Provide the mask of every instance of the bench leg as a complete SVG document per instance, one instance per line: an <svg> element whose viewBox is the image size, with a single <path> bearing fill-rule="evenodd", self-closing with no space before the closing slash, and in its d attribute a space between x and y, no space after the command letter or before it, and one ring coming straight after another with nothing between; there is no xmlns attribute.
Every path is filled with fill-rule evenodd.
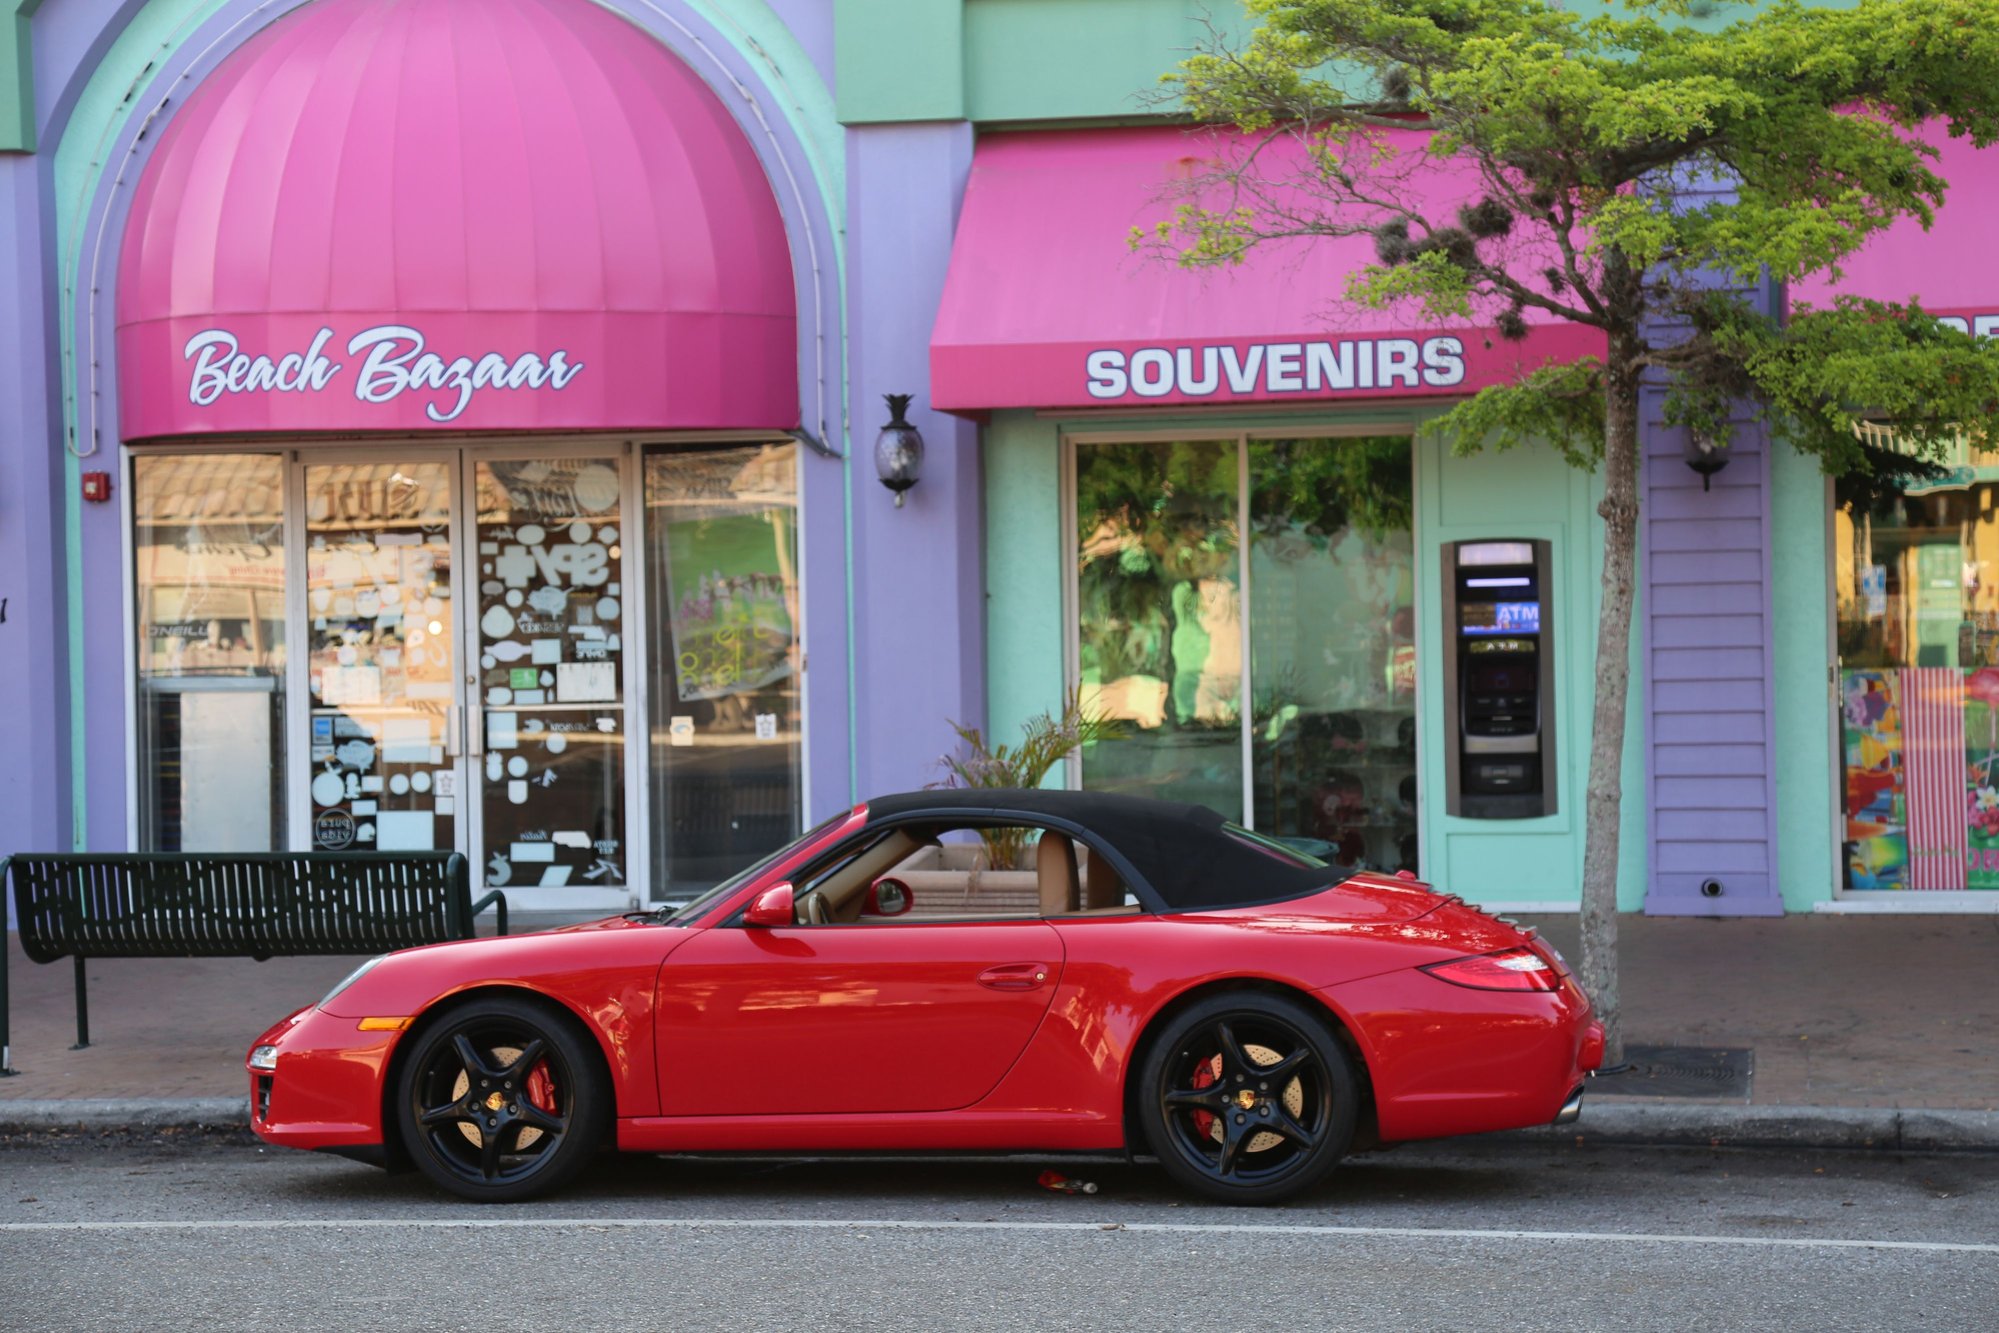
<svg viewBox="0 0 1999 1333"><path fill-rule="evenodd" d="M10 1018L9 1011L8 944L4 930L0 928L0 1078L17 1074L11 1063ZM0 905L0 927L4 927L4 905Z"/></svg>
<svg viewBox="0 0 1999 1333"><path fill-rule="evenodd" d="M89 1047L88 1011L85 960L79 955L73 957L77 1032L77 1043L70 1049L79 1050Z"/></svg>

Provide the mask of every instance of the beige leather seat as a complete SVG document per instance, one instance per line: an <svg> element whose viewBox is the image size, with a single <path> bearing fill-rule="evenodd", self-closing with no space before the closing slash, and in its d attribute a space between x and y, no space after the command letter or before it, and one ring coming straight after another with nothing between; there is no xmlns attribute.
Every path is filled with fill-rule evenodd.
<svg viewBox="0 0 1999 1333"><path fill-rule="evenodd" d="M1095 848L1086 848L1086 874L1084 878L1082 907L1086 912L1114 908L1124 908L1126 887L1118 873Z"/></svg>
<svg viewBox="0 0 1999 1333"><path fill-rule="evenodd" d="M1040 911L1045 916L1069 914L1077 910L1080 886L1074 847L1069 837L1045 830L1037 843L1036 858Z"/></svg>

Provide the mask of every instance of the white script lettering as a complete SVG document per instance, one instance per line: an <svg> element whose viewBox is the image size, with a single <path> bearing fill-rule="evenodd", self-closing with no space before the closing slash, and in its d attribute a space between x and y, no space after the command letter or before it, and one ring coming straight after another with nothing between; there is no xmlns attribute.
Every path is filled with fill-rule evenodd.
<svg viewBox="0 0 1999 1333"><path fill-rule="evenodd" d="M564 390L585 367L559 348L544 356L530 351L510 358L498 352L449 358L428 350L423 333L406 325L381 325L358 332L345 344L348 356L365 355L354 377L354 398L368 404L388 403L408 392L428 395L424 415L438 424L458 419L481 390ZM219 402L225 394L322 392L346 366L327 357L326 348L335 335L332 328L321 327L305 350L277 355L244 353L236 335L225 329L203 329L188 340L183 355L192 364L188 401L203 408ZM1123 393L1122 371L1117 392Z"/></svg>

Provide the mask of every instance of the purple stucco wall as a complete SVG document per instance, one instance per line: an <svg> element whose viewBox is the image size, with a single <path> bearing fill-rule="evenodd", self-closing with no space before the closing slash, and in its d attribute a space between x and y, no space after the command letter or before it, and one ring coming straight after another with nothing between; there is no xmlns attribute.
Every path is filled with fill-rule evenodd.
<svg viewBox="0 0 1999 1333"><path fill-rule="evenodd" d="M1737 418L1728 463L1706 491L1686 462L1686 433L1660 421L1664 392L1654 385L1644 395L1642 425L1641 557L1648 828L1648 915L1781 915L1776 846L1776 770L1771 598L1771 442L1745 406ZM1719 897L1703 897L1699 886L1710 879L1723 886ZM1751 295L1768 309L1775 294L1766 288Z"/></svg>
<svg viewBox="0 0 1999 1333"><path fill-rule="evenodd" d="M854 742L860 796L905 790L938 778L937 759L954 744L946 719L982 726L984 711L983 511L977 429L973 424L929 409L929 341L943 287L955 222L971 160L973 130L958 122L854 127L847 134L855 592L856 688L861 725ZM881 396L894 391L917 394L910 418L927 442L922 477L899 510L877 476L872 455L874 436L888 416Z"/></svg>

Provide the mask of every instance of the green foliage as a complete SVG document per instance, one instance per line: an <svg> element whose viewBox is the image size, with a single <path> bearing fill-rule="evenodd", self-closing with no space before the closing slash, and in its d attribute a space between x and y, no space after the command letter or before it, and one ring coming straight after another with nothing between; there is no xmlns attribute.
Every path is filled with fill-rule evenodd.
<svg viewBox="0 0 1999 1333"><path fill-rule="evenodd" d="M1244 0L1258 26L1243 47L1213 46L1166 78L1185 111L1250 132L1234 156L1178 187L1173 217L1133 241L1191 266L1236 264L1261 244L1370 234L1379 261L1350 275L1343 297L1360 307L1405 309L1431 323L1477 316L1505 337L1523 337L1530 315L1588 325L1611 336L1608 363L1536 368L1457 407L1440 422L1466 447L1550 438L1580 467L1600 463L1608 418L1587 400L1650 369L1670 384L1669 419L1727 442L1733 399L1754 402L1776 432L1835 472L1870 470L1877 462L1853 435L1856 419L1892 418L1920 448L1989 413L1999 397L1999 343L1974 340L1909 307L1845 303L1774 324L1715 289L1831 273L1871 237L1905 216L1928 225L1947 192L1932 150L1904 132L1934 121L1982 146L1999 139L1999 0L1863 0L1847 9L1810 8L1796 0L1727 9L1733 21L1687 22L1717 9L1698 0L1634 0L1592 17L1537 0ZM1419 154L1471 164L1486 194L1439 211L1410 186ZM1388 134L1428 128L1423 148Z"/></svg>
<svg viewBox="0 0 1999 1333"><path fill-rule="evenodd" d="M1025 721L1018 746L988 744L981 729L953 721L947 722L963 746L963 752L945 755L940 762L947 775L937 786L960 788L1038 788L1057 764L1080 747L1123 736L1123 723L1096 715L1082 706L1078 691L1066 696L1059 718L1045 712ZM981 830L989 867L1003 869L1015 867L1026 844L1026 830L1014 828Z"/></svg>

